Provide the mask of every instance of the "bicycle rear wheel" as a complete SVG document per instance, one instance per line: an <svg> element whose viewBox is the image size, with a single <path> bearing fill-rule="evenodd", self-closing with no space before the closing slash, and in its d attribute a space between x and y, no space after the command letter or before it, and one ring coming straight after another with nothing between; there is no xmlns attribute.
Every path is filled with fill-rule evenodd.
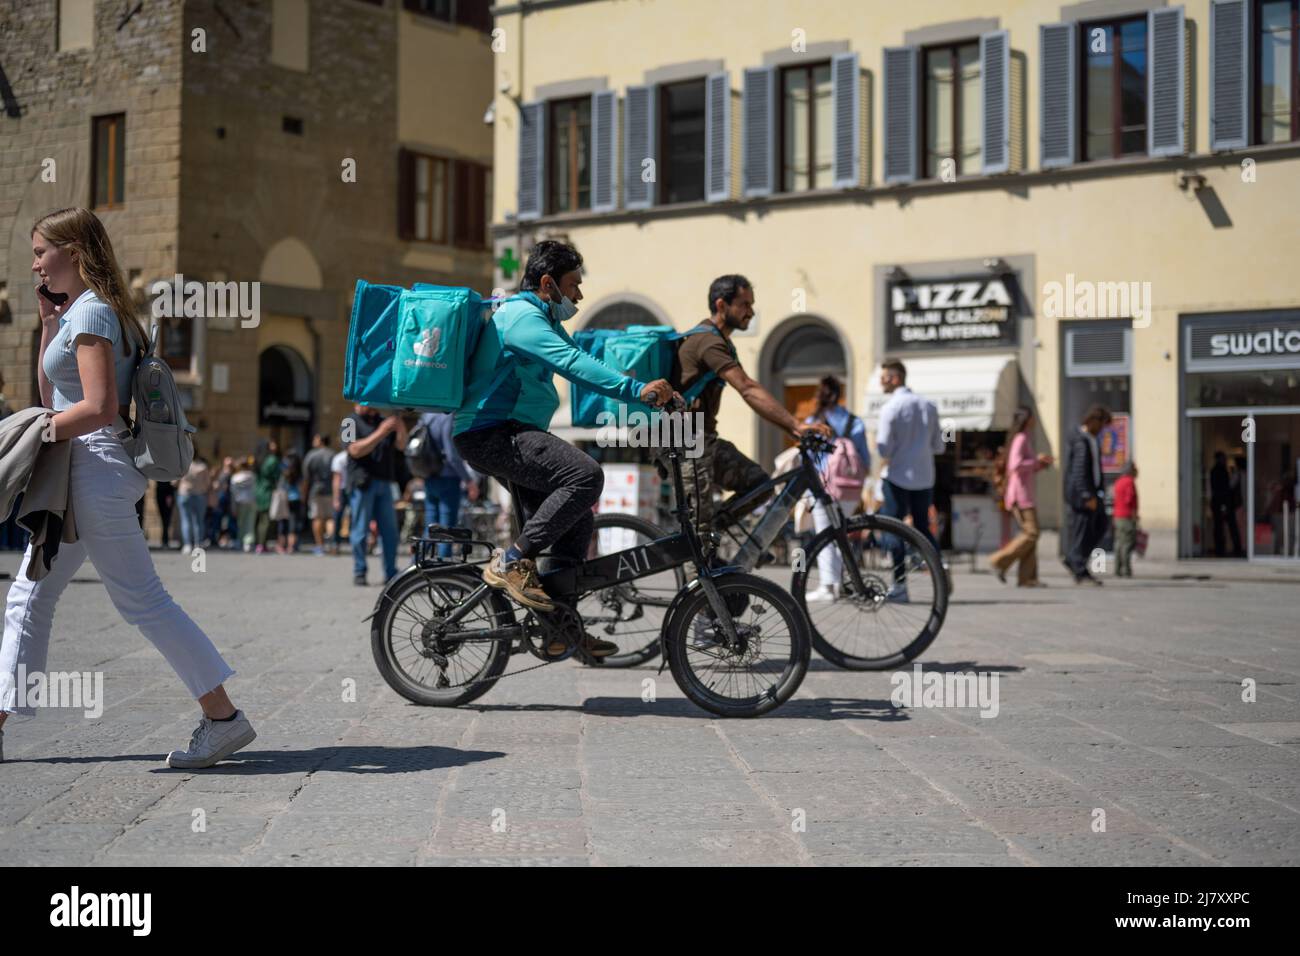
<svg viewBox="0 0 1300 956"><path fill-rule="evenodd" d="M715 584L732 616L739 642L731 646L701 587L676 612L665 637L667 658L673 677L685 695L700 707L723 717L751 717L769 713L795 693L805 675L811 652L808 623L793 598L777 584L743 572L717 578Z"/></svg>
<svg viewBox="0 0 1300 956"><path fill-rule="evenodd" d="M372 650L377 667L388 685L411 702L428 706L455 706L470 702L488 691L506 668L511 650L508 640L474 640L474 632L514 624L512 604L500 591L492 590L460 623L438 636L439 621L462 603L483 581L469 568L452 566L420 572L398 580L380 599L380 607L372 619ZM447 662L441 665L434 656L440 653Z"/></svg>
<svg viewBox="0 0 1300 956"><path fill-rule="evenodd" d="M827 661L851 670L886 670L907 663L925 651L938 634L946 616L949 590L940 557L928 539L912 525L882 515L862 515L846 519L846 531L853 540L848 557L842 554L831 527L816 535L808 549L803 568L793 574L790 593L809 616L813 646ZM897 568L889 549L893 538L902 545L902 560ZM852 582L848 562L856 564L863 583L861 589Z"/></svg>
<svg viewBox="0 0 1300 956"><path fill-rule="evenodd" d="M603 667L631 667L648 661L659 655L659 641L665 615L673 599L685 584L685 575L681 566L673 569L593 592L580 598L577 608L590 634L618 644L619 653L604 658ZM667 534L656 525L632 514L603 513L595 517L593 536L588 558L598 557L646 544Z"/></svg>

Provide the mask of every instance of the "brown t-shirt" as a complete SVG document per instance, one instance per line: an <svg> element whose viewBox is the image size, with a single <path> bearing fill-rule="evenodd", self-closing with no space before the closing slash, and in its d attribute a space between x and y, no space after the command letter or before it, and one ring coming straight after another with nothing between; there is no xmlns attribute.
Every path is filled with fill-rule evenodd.
<svg viewBox="0 0 1300 956"><path fill-rule="evenodd" d="M717 431L716 421L725 384L720 374L724 371L740 364L730 343L719 334L711 332L701 332L681 338L674 360L672 384L683 395L703 375L713 370L719 375L709 383L691 407L692 411L703 411L705 418L705 432L711 434Z"/></svg>

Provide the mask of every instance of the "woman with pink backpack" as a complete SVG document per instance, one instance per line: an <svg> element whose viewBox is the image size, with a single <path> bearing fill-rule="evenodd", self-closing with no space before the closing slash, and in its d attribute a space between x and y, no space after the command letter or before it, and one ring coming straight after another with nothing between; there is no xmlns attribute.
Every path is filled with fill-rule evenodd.
<svg viewBox="0 0 1300 956"><path fill-rule="evenodd" d="M834 450L818 463L826 488L843 512L850 515L855 512L861 499L871 461L864 422L839 403L844 389L834 376L826 376L819 383L816 411L805 420L805 424L824 423L832 429ZM842 574L842 559L837 548L822 548L818 555L818 570L822 585L806 595L806 601L828 601L837 598L836 590ZM832 524L828 508L820 503L814 503L813 514L815 531L819 533Z"/></svg>

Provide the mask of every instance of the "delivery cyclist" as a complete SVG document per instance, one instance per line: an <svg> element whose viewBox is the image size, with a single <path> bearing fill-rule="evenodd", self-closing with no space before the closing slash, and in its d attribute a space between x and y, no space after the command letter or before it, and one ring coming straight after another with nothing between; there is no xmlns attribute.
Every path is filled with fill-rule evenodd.
<svg viewBox="0 0 1300 956"><path fill-rule="evenodd" d="M520 535L509 549L495 551L483 574L485 584L505 590L525 607L549 612L554 606L537 578L535 558L544 549L564 558L585 559L592 533L593 508L604 486L603 471L591 457L546 431L559 402L552 380L555 373L613 399L659 406L673 398L673 388L663 379L646 384L615 372L580 349L560 324L574 315L580 299L582 257L572 245L549 239L536 244L529 253L519 293L502 305L487 324L471 359L466 398L454 416L453 441L464 460L475 469L512 485L525 513ZM617 652L617 645L589 637L585 649L596 658Z"/></svg>

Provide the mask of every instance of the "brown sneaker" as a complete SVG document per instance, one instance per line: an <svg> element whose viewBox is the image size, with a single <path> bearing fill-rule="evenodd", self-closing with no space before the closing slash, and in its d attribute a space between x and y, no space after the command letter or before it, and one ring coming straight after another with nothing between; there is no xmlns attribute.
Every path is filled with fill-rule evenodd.
<svg viewBox="0 0 1300 956"><path fill-rule="evenodd" d="M522 558L509 564L504 563L504 550L496 549L483 572L483 581L491 587L505 590L515 600L526 607L541 611L554 611L554 604L542 589L536 571L535 563L530 559Z"/></svg>
<svg viewBox="0 0 1300 956"><path fill-rule="evenodd" d="M594 658L603 658L617 653L619 649L617 645L611 642L595 638L589 634L586 634L581 646L583 651ZM555 657L563 653L567 646L562 640L554 640L548 645L547 652Z"/></svg>

